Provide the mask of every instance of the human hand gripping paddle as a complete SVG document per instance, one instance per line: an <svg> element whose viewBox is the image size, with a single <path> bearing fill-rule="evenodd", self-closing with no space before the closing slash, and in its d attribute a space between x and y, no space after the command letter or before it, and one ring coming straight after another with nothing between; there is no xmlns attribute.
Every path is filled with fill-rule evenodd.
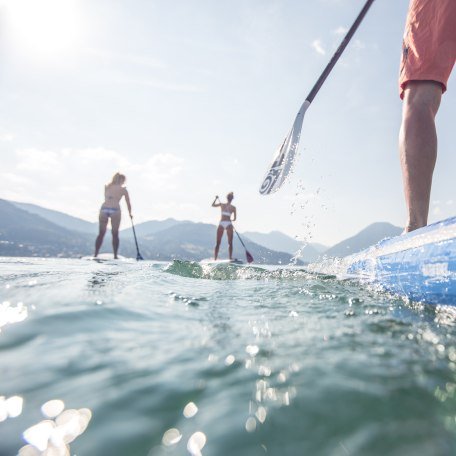
<svg viewBox="0 0 456 456"><path fill-rule="evenodd" d="M130 213L130 216L134 238L137 252L137 256L136 257L137 261L144 260L141 254L140 253L138 245L137 238L133 221L133 217Z"/></svg>
<svg viewBox="0 0 456 456"><path fill-rule="evenodd" d="M263 195L268 195L277 191L285 181L293 169L295 157L298 149L304 115L307 110L336 63L340 57L368 11L374 0L367 0L364 6L335 53L303 103L294 121L293 126L274 156L273 161L264 179L259 191Z"/></svg>

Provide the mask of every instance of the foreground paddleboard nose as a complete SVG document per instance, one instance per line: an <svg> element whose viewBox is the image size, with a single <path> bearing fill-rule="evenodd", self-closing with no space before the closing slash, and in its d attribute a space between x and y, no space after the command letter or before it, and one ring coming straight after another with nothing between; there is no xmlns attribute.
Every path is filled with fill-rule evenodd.
<svg viewBox="0 0 456 456"><path fill-rule="evenodd" d="M379 286L385 290L414 301L438 305L439 304L456 306L456 216L428 226L415 231L382 241L376 245L357 254L345 258L347 275L363 282L371 283Z"/></svg>

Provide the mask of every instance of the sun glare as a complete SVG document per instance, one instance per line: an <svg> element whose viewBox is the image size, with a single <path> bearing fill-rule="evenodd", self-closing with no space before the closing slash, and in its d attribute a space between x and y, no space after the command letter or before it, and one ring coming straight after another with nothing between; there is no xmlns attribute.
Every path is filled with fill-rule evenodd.
<svg viewBox="0 0 456 456"><path fill-rule="evenodd" d="M45 54L53 54L67 50L76 45L80 34L80 0L2 0L5 16L11 37L15 45L34 53Z"/></svg>

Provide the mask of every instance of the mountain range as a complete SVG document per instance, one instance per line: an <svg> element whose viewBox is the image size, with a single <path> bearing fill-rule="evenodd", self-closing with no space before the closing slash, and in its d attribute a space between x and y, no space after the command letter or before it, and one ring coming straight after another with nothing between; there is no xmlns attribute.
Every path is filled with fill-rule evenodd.
<svg viewBox="0 0 456 456"><path fill-rule="evenodd" d="M62 213L26 203L11 202L0 199L0 256L79 257L92 254L98 225ZM196 261L212 257L215 241L216 225L168 219L163 221L151 221L136 225L136 230L141 253L145 259L167 260L178 259ZM274 251L245 238L244 242L258 264L289 264L293 256L285 252ZM121 242L119 254L128 257L136 257L136 249L130 228L121 231ZM245 252L240 243L235 242L233 256L239 258L245 257ZM110 240L111 236L108 230L101 253L111 251ZM220 251L220 258L227 257L227 247L225 242Z"/></svg>
<svg viewBox="0 0 456 456"><path fill-rule="evenodd" d="M42 256L79 257L92 254L94 241L99 225L63 213L32 204L0 200L0 256ZM317 243L304 244L278 231L268 233L250 232L241 233L247 248L254 258L256 263L271 264L289 264L297 251L300 262L313 262L324 256L344 256L359 251L387 237L398 235L402 231L399 227L383 222L370 225L355 235L329 248ZM162 221L154 220L138 224L135 228L142 256L147 259L167 260L178 259L197 261L213 256L216 225L186 221L181 221L170 218ZM131 227L121 231L121 245L119 253L127 257L136 257L136 251ZM236 239L234 245L234 257L241 258L245 257L245 251ZM106 236L102 252L111 252L109 231ZM222 258L227 256L227 246L224 240L220 253Z"/></svg>
<svg viewBox="0 0 456 456"><path fill-rule="evenodd" d="M298 253L300 257L304 259L307 262L315 262L327 248L327 247L312 243L306 244L290 237L279 231L273 231L269 233L245 232L244 235L253 241L270 249L282 251L294 254Z"/></svg>
<svg viewBox="0 0 456 456"><path fill-rule="evenodd" d="M358 252L385 238L399 235L404 230L389 223L382 222L378 222L373 224L355 235L341 242L326 250L324 254L329 257L341 257Z"/></svg>

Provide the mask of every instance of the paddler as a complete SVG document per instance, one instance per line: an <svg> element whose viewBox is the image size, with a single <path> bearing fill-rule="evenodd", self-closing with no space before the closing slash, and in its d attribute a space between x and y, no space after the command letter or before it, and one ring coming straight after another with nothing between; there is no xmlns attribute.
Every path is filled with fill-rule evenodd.
<svg viewBox="0 0 456 456"><path fill-rule="evenodd" d="M216 196L212 204L212 207L221 207L221 218L219 224L217 228L216 239L216 244L214 252L214 259L217 260L221 241L224 231L226 230L228 240L229 250L229 259L232 260L233 244L233 227L232 222L236 220L236 207L231 204L231 203L234 198L233 192L231 192L226 195L227 201L225 204L220 201L218 196Z"/></svg>
<svg viewBox="0 0 456 456"><path fill-rule="evenodd" d="M404 191L408 215L405 233L427 225L433 172L437 155L437 139L435 119L440 103L442 95L446 90L448 80L456 59L456 0L411 0L405 27L401 67L399 80L400 96L403 100L402 126L400 130L399 145Z"/></svg>
<svg viewBox="0 0 456 456"><path fill-rule="evenodd" d="M103 241L106 232L108 221L111 220L112 240L114 258L117 259L117 254L119 246L119 228L121 220L120 200L124 197L126 202L130 217L132 217L130 200L128 192L125 186L126 176L117 172L113 177L111 182L105 185L105 200L100 209L99 216L99 233L96 239L94 257L97 257Z"/></svg>

